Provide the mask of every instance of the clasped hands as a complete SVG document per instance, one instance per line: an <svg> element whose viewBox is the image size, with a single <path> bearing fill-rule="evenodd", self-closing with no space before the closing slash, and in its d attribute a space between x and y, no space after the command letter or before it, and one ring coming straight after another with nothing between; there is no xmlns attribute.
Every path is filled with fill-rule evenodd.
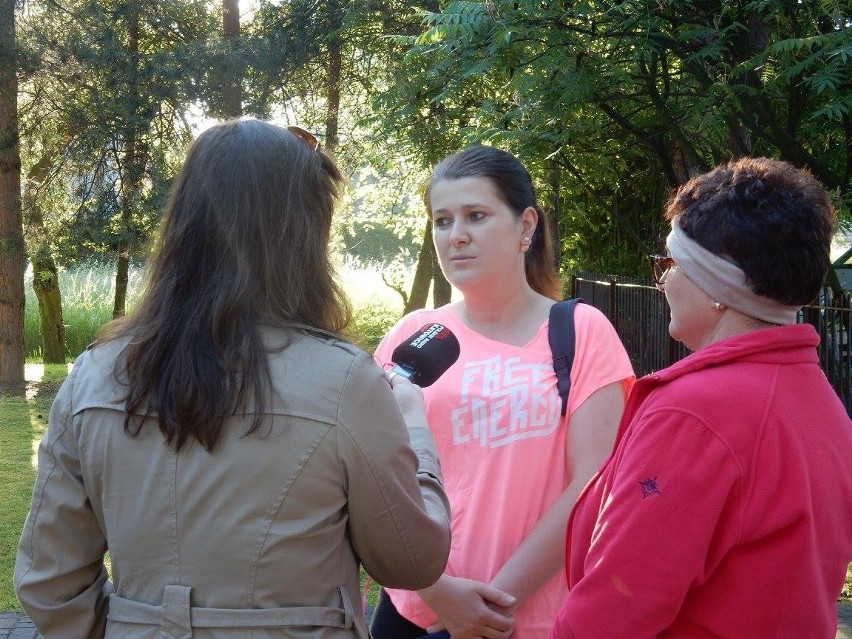
<svg viewBox="0 0 852 639"><path fill-rule="evenodd" d="M438 582L427 588L417 592L421 597L438 616L438 621L426 629L430 633L445 629L450 633L452 639L507 639L512 635L514 624L514 613L517 603L515 597L488 584L465 578L442 575Z"/></svg>

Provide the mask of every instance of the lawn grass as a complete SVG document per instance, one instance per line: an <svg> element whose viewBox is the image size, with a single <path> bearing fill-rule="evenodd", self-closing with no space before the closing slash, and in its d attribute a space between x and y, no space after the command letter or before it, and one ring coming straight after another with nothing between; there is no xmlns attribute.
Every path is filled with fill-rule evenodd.
<svg viewBox="0 0 852 639"><path fill-rule="evenodd" d="M36 475L36 454L37 446L46 427L53 394L37 394L31 390L0 395L0 484L3 488L2 508L0 508L0 611L20 609L11 584L18 541L30 502L33 483ZM33 381L36 374L41 382L57 382L67 376L67 366L47 366L47 373L28 367L28 380Z"/></svg>

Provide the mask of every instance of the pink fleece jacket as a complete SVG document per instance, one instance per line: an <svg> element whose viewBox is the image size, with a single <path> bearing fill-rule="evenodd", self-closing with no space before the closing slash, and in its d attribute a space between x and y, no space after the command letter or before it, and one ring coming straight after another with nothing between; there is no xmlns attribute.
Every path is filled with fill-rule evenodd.
<svg viewBox="0 0 852 639"><path fill-rule="evenodd" d="M569 591L551 634L551 639L638 639L658 637L778 639L835 638L837 601L852 554L852 421L819 367L816 349L819 337L810 325L792 325L751 332L714 343L662 371L637 381L626 408L615 449L579 500L569 520L566 561Z"/></svg>

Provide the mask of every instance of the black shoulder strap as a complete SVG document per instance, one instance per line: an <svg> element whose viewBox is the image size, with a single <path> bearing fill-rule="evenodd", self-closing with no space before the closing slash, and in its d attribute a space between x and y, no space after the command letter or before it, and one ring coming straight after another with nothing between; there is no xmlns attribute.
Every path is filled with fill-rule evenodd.
<svg viewBox="0 0 852 639"><path fill-rule="evenodd" d="M585 302L580 298L573 298L554 304L550 309L548 333L548 340L552 352L554 369L557 376L557 388L562 401L561 415L565 415L567 409L568 397L571 385L570 374L574 357L575 347L574 309L577 303Z"/></svg>

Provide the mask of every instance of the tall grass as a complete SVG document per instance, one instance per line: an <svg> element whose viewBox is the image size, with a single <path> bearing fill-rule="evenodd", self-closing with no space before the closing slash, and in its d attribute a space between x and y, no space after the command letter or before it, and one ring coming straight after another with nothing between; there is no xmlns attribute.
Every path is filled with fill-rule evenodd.
<svg viewBox="0 0 852 639"><path fill-rule="evenodd" d="M111 320L115 294L115 271L103 265L91 265L63 271L59 273L59 285L62 303L63 321L66 327L66 357L72 361L92 342L101 326ZM26 275L25 324L25 357L29 360L41 360L43 354L37 299L32 287L32 271L30 267ZM139 298L142 282L142 271L136 268L129 273L126 308L130 309Z"/></svg>
<svg viewBox="0 0 852 639"><path fill-rule="evenodd" d="M63 271L58 275L63 312L63 320L66 327L66 356L71 362L94 340L99 329L112 318L115 290L115 270L103 265L92 265ZM400 316L403 308L402 297L383 284L379 271L347 267L340 268L340 280L352 302L354 314L353 324L350 328L351 337L365 350L372 351L381 337ZM32 272L30 268L26 276L25 325L25 356L30 361L41 361L43 353L37 300L32 287ZM135 269L129 273L127 309L131 309L141 296L143 281L143 270Z"/></svg>

